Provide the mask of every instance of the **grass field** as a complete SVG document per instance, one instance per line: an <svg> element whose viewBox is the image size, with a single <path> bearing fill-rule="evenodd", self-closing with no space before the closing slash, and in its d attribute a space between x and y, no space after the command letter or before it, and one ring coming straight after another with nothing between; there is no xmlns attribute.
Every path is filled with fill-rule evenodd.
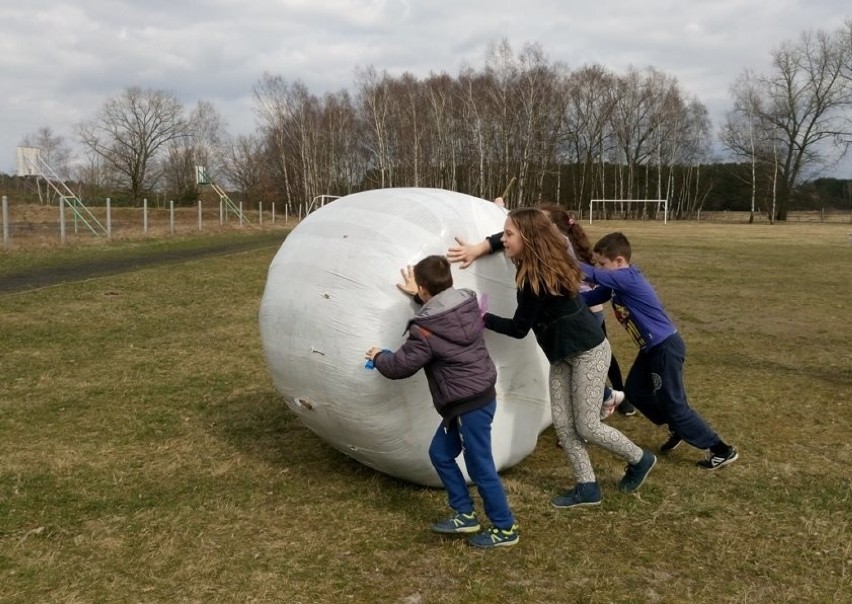
<svg viewBox="0 0 852 604"><path fill-rule="evenodd" d="M634 243L634 260L655 283L687 342L686 382L692 402L742 457L733 465L708 475L694 466L704 453L684 445L660 462L637 496L616 493L623 462L599 449L591 452L605 494L601 507L574 512L551 508L548 498L573 480L551 429L544 432L535 453L503 475L521 530L521 544L498 551L472 551L463 541L433 535L427 526L447 513L443 492L390 479L348 459L318 439L295 419L271 385L259 339L257 312L275 245L247 252L170 264L0 297L0 602L389 602L401 604L491 602L841 602L852 595L852 410L852 327L849 322L852 256L848 225L757 225L596 223L588 229L591 237L622 228ZM164 244L144 241L65 251L42 249L0 252L0 279L20 270L74 263ZM610 420L641 446L656 447L666 438L664 432L639 416ZM613 321L609 327L614 351L626 368L636 351ZM176 249L193 244L181 238L166 244Z"/></svg>

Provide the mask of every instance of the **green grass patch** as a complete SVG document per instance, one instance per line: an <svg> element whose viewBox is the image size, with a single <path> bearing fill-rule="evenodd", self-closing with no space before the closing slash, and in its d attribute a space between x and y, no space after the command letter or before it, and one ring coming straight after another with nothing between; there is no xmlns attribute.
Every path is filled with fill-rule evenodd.
<svg viewBox="0 0 852 604"><path fill-rule="evenodd" d="M704 453L684 445L660 462L638 495L620 495L614 488L624 464L602 450L590 451L605 496L600 508L578 511L553 510L548 499L573 480L551 429L544 432L534 453L503 475L521 529L521 544L502 551L474 552L463 541L433 535L427 526L447 512L443 491L411 485L374 472L339 453L302 426L272 387L262 352L256 317L275 243L262 242L239 253L149 265L129 271L0 297L0 600L6 602L140 602L183 601L463 603L468 602L828 602L845 600L852 591L852 453L849 399L852 383L852 329L848 321L852 248L844 225L719 225L598 222L588 229L592 240L611 230L624 230L634 245L634 260L654 282L687 342L686 382L692 403L742 455L734 465L708 475L694 466ZM227 235L0 254L0 275L151 255L167 250L202 249L262 235ZM666 435L641 417L610 420L643 447L658 447ZM626 371L636 351L624 333L610 320L612 347Z"/></svg>

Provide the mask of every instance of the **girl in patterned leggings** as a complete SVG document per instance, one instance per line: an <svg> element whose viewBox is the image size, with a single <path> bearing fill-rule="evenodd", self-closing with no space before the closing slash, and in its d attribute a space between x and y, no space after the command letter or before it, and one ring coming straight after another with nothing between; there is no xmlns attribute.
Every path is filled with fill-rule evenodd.
<svg viewBox="0 0 852 604"><path fill-rule="evenodd" d="M553 506L562 508L600 504L601 494L586 448L586 442L598 445L625 459L628 463L625 475L618 484L619 491L632 492L639 488L656 462L656 456L636 445L620 432L600 421L601 400L611 352L603 331L578 293L582 275L576 263L569 258L564 238L543 212L533 208L520 208L509 212L501 239L506 255L515 264L518 306L512 319L484 313L485 328L516 338L524 338L531 329L550 363L550 392L553 424L575 476L576 486L551 499Z"/></svg>

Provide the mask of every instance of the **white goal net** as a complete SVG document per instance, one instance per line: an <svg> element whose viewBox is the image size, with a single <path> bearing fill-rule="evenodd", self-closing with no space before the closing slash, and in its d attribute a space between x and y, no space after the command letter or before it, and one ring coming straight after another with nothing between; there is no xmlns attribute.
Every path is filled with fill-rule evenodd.
<svg viewBox="0 0 852 604"><path fill-rule="evenodd" d="M617 220L636 219L660 219L667 224L668 199L652 200L645 199L641 200L631 199L627 200L621 199L591 199L589 206L589 225L596 218L600 220L613 219Z"/></svg>

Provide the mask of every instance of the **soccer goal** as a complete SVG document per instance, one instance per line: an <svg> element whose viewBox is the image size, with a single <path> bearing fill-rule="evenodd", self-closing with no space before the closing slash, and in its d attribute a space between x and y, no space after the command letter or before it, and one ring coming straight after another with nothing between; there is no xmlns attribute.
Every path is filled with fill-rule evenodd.
<svg viewBox="0 0 852 604"><path fill-rule="evenodd" d="M631 209L627 209L633 204L644 204L642 207L642 217L645 217L652 213L658 219L661 213L664 224L667 223L668 204L667 199L654 200L646 199L639 200L633 199L626 200L620 199L591 199L589 207L589 224L591 224L595 216L595 207L599 206L598 219L624 219L629 218L634 215Z"/></svg>

